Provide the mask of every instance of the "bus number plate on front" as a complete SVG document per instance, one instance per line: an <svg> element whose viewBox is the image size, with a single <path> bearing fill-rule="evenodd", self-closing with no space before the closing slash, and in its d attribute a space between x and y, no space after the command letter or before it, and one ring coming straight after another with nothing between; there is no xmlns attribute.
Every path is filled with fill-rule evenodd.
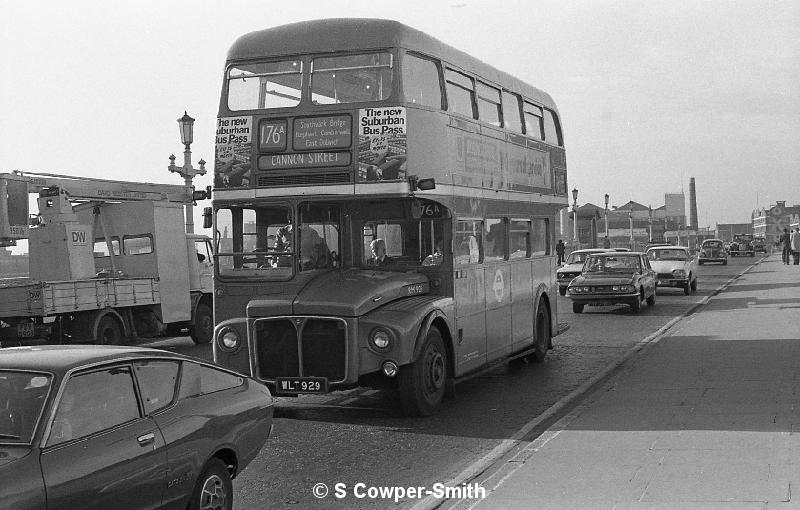
<svg viewBox="0 0 800 510"><path fill-rule="evenodd" d="M328 386L326 378L316 377L286 377L282 378L276 378L276 393L328 393Z"/></svg>

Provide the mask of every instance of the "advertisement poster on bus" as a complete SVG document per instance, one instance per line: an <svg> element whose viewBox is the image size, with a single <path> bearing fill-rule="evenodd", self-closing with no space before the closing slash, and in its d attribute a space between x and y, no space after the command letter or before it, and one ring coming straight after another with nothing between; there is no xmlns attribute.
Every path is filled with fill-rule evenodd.
<svg viewBox="0 0 800 510"><path fill-rule="evenodd" d="M360 108L358 122L358 177L360 181L368 181L406 179L406 157L407 149L406 126L406 109L402 107Z"/></svg>
<svg viewBox="0 0 800 510"><path fill-rule="evenodd" d="M252 117L247 116L239 117L225 117L217 119L215 150L214 181L214 188L249 187L252 173L251 164L252 124Z"/></svg>

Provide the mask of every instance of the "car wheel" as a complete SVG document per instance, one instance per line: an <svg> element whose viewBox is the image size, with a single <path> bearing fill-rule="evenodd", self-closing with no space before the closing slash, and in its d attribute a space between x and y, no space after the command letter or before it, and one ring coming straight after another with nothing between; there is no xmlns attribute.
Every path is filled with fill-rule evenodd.
<svg viewBox="0 0 800 510"><path fill-rule="evenodd" d="M109 315L105 315L101 319L97 327L95 339L95 344L106 345L121 345L123 342L123 334L119 322L113 317Z"/></svg>
<svg viewBox="0 0 800 510"><path fill-rule="evenodd" d="M582 312L584 308L584 304L582 303L573 303L572 305L572 309L574 313L582 313Z"/></svg>
<svg viewBox="0 0 800 510"><path fill-rule="evenodd" d="M722 263L722 265L727 265L727 260L724 260Z"/></svg>
<svg viewBox="0 0 800 510"><path fill-rule="evenodd" d="M231 477L229 472L223 462L217 458L213 458L206 465L200 476L198 478L188 506L189 510L232 510L233 496Z"/></svg>
<svg viewBox="0 0 800 510"><path fill-rule="evenodd" d="M642 300L641 298L641 294L631 303L631 307L634 314L636 314L640 312L642 306L641 304Z"/></svg>
<svg viewBox="0 0 800 510"><path fill-rule="evenodd" d="M688 280L684 286L684 291L685 295L689 295L691 292L691 285L689 281Z"/></svg>
<svg viewBox="0 0 800 510"><path fill-rule="evenodd" d="M400 403L406 414L414 416L429 416L438 408L444 396L446 383L448 379L448 365L444 343L441 334L437 328L433 327L428 331L418 359L411 364L401 368L398 378Z"/></svg>
<svg viewBox="0 0 800 510"><path fill-rule="evenodd" d="M697 289L697 280L696 278L691 281L691 288L692 292L695 292Z"/></svg>
<svg viewBox="0 0 800 510"><path fill-rule="evenodd" d="M565 288L559 288L559 293L561 296L565 296L566 294L567 289Z"/></svg>
<svg viewBox="0 0 800 510"><path fill-rule="evenodd" d="M544 361L548 350L551 344L551 331L550 314L544 301L540 299L537 311L535 325L535 338L536 344L534 352L529 355L528 359L537 363Z"/></svg>
<svg viewBox="0 0 800 510"><path fill-rule="evenodd" d="M195 315L194 325L189 327L189 334L195 344L200 345L209 343L213 335L214 328L213 319L213 313L210 306L200 302L197 307Z"/></svg>
<svg viewBox="0 0 800 510"><path fill-rule="evenodd" d="M656 299L656 295L655 290L652 295L649 297L647 297L646 301L649 306L651 306L655 305Z"/></svg>

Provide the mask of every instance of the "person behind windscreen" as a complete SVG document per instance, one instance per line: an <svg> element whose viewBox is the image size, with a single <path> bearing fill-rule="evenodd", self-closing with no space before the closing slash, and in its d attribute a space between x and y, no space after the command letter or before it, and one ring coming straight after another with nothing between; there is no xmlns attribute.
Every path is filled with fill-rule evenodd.
<svg viewBox="0 0 800 510"><path fill-rule="evenodd" d="M790 235L788 229L784 228L783 234L780 236L779 241L782 247L782 260L785 265L789 265L789 256L791 252L791 240Z"/></svg>
<svg viewBox="0 0 800 510"><path fill-rule="evenodd" d="M372 258L367 261L367 265L371 266L382 267L390 264L394 261L386 254L386 248L385 239L377 238L370 243L370 248L373 255Z"/></svg>

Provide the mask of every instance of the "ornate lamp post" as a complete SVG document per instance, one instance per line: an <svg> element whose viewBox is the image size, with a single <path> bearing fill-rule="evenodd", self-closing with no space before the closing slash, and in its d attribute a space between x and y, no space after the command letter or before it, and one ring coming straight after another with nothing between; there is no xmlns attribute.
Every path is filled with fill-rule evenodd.
<svg viewBox="0 0 800 510"><path fill-rule="evenodd" d="M604 220L605 222L605 233L604 248L610 248L610 244L608 232L608 214L609 194L605 194L604 198L605 200Z"/></svg>
<svg viewBox="0 0 800 510"><path fill-rule="evenodd" d="M577 210L577 203L578 189L576 188L572 189L573 202L573 229L575 244L575 249L579 249L580 245L578 234L578 229L577 222L578 224Z"/></svg>
<svg viewBox="0 0 800 510"><path fill-rule="evenodd" d="M202 158L199 162L199 169L195 169L192 165L191 160L191 153L190 146L193 141L193 126L195 119L189 116L185 110L184 115L177 120L179 126L181 141L185 146L184 155L184 163L182 167L175 166L175 154L170 155L170 164L167 169L171 172L177 173L184 178L186 185L193 189L192 180L196 175L206 175L205 162ZM187 233L194 233L193 210L193 203L185 204L185 221Z"/></svg>

